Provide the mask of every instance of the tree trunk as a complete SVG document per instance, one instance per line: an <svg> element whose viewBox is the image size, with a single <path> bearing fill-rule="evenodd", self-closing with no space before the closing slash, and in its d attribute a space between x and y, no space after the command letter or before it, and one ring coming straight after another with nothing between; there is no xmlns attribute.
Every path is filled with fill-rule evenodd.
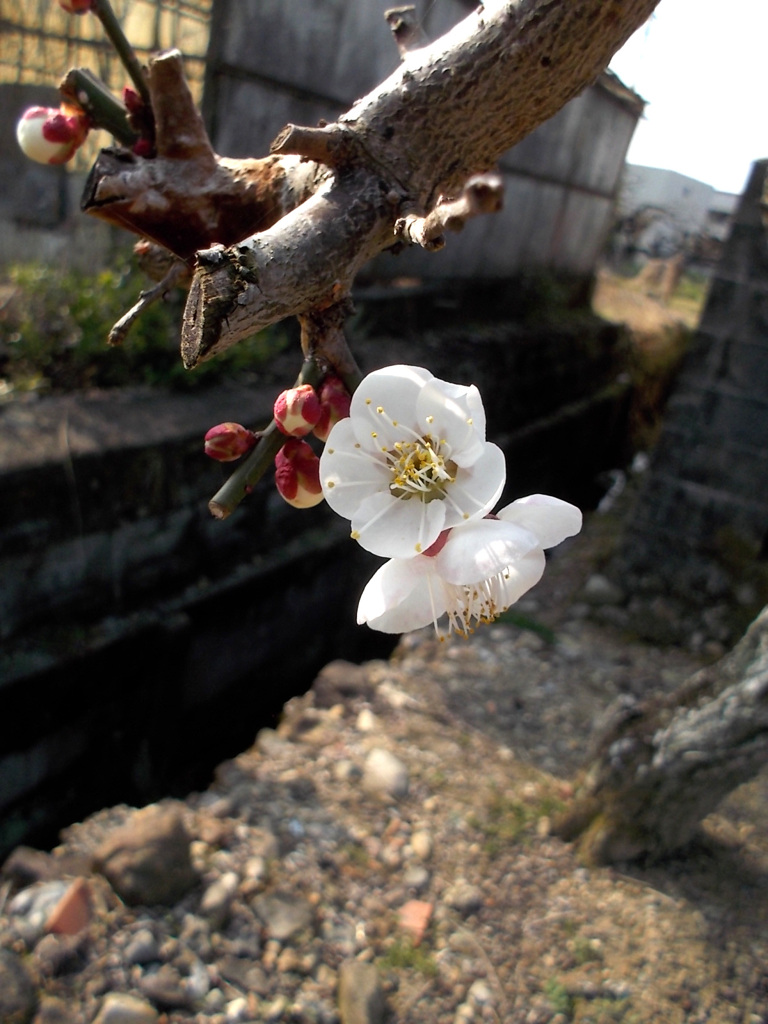
<svg viewBox="0 0 768 1024"><path fill-rule="evenodd" d="M768 760L768 607L764 609L731 654L694 675L674 694L640 703L621 700L609 710L609 719L599 731L572 806L555 825L555 832L566 840L575 840L585 862L600 864L644 858L654 860L675 852L691 840L700 821L735 787L753 777Z"/></svg>

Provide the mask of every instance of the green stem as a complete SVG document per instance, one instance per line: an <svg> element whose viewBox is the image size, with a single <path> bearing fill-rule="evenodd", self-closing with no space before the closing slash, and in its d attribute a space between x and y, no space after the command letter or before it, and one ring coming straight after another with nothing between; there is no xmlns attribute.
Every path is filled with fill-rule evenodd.
<svg viewBox="0 0 768 1024"><path fill-rule="evenodd" d="M94 0L93 11L102 23L106 33L127 71L144 103L151 109L151 99L144 71L132 47L125 36L111 6L109 0Z"/></svg>
<svg viewBox="0 0 768 1024"><path fill-rule="evenodd" d="M238 467L209 502L209 510L217 519L225 519L234 511L258 481L273 464L275 456L287 439L285 434L280 431L273 420L263 433L255 448ZM317 387L324 373L312 357L305 359L295 385L310 384Z"/></svg>
<svg viewBox="0 0 768 1024"><path fill-rule="evenodd" d="M71 69L60 84L59 90L64 99L70 99L83 109L96 127L106 130L123 145L129 148L135 144L139 136L130 126L126 109L94 74L86 69Z"/></svg>

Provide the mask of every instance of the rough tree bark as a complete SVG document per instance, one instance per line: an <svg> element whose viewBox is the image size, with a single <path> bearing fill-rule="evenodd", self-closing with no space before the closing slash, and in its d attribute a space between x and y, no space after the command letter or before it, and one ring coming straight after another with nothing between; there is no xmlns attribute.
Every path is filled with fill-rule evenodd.
<svg viewBox="0 0 768 1024"><path fill-rule="evenodd" d="M607 723L599 730L572 806L555 825L556 834L576 842L585 862L601 864L645 858L660 859L679 850L691 841L701 820L715 809L722 798L765 766L768 759L768 612L765 608L729 656L693 675L675 694L641 703L623 698L610 710Z"/></svg>

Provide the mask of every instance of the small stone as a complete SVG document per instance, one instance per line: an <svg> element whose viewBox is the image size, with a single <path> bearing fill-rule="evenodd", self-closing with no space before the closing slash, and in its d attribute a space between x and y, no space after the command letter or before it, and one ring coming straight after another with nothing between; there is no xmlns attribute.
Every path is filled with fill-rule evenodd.
<svg viewBox="0 0 768 1024"><path fill-rule="evenodd" d="M160 953L156 938L149 929L143 928L136 932L125 948L124 957L127 964L146 964L160 960Z"/></svg>
<svg viewBox="0 0 768 1024"><path fill-rule="evenodd" d="M130 905L173 905L199 880L190 859L190 838L179 812L175 807L151 805L133 813L125 825L117 829L101 844L96 855L96 866L108 880L120 898Z"/></svg>
<svg viewBox="0 0 768 1024"><path fill-rule="evenodd" d="M419 945L425 934L431 918L434 907L432 903L419 900L410 900L400 908L398 914L399 924L410 936L415 946Z"/></svg>
<svg viewBox="0 0 768 1024"><path fill-rule="evenodd" d="M403 884L409 889L420 891L426 888L430 879L430 873L424 866L420 864L410 866L406 869L403 875Z"/></svg>
<svg viewBox="0 0 768 1024"><path fill-rule="evenodd" d="M377 717L370 708L363 708L358 715L355 725L357 730L361 732L367 733L375 731L379 727Z"/></svg>
<svg viewBox="0 0 768 1024"><path fill-rule="evenodd" d="M314 923L314 908L307 900L290 893L275 892L258 897L254 903L254 909L264 924L270 938L279 942L285 942L301 932L312 927Z"/></svg>
<svg viewBox="0 0 768 1024"><path fill-rule="evenodd" d="M372 964L354 960L342 962L339 973L338 1006L341 1024L383 1024L386 1009L384 994L376 967Z"/></svg>
<svg viewBox="0 0 768 1024"><path fill-rule="evenodd" d="M334 763L332 770L333 775L336 780L340 782L350 782L359 780L362 775L360 768L350 759L344 758Z"/></svg>
<svg viewBox="0 0 768 1024"><path fill-rule="evenodd" d="M427 830L422 829L415 831L412 835L410 844L414 854L420 859L424 861L428 860L431 856L433 851L433 842L431 834Z"/></svg>
<svg viewBox="0 0 768 1024"><path fill-rule="evenodd" d="M81 1024L81 1019L74 1008L70 1004L59 998L51 996L42 996L32 1024Z"/></svg>
<svg viewBox="0 0 768 1024"><path fill-rule="evenodd" d="M33 943L44 931L49 915L67 891L68 883L61 880L37 883L16 894L7 905L7 912L10 916L24 919L17 924L26 939Z"/></svg>
<svg viewBox="0 0 768 1024"><path fill-rule="evenodd" d="M234 1024L247 1019L249 1015L248 1002L245 997L240 996L233 999L226 1004L225 1011L226 1020Z"/></svg>
<svg viewBox="0 0 768 1024"><path fill-rule="evenodd" d="M91 903L91 890L86 878L77 878L69 887L51 912L46 923L46 930L52 933L66 935L74 935L87 926L91 919L92 912Z"/></svg>
<svg viewBox="0 0 768 1024"><path fill-rule="evenodd" d="M370 793L398 799L407 796L409 789L409 773L402 761L390 752L382 748L373 748L365 759L362 783L364 789Z"/></svg>
<svg viewBox="0 0 768 1024"><path fill-rule="evenodd" d="M478 911L483 906L483 896L482 891L478 886L470 884L464 881L459 881L447 890L444 897L444 902L464 916L468 916Z"/></svg>
<svg viewBox="0 0 768 1024"><path fill-rule="evenodd" d="M476 979L470 987L467 996L468 1000L473 1003L480 1006L493 1004L493 994L489 986L485 980L481 979Z"/></svg>
<svg viewBox="0 0 768 1024"><path fill-rule="evenodd" d="M164 964L159 970L151 974L144 975L139 982L139 987L144 995L162 1009L191 1008L191 1000L183 979L178 971L169 964Z"/></svg>
<svg viewBox="0 0 768 1024"><path fill-rule="evenodd" d="M4 1024L25 1024L30 1021L37 1007L37 998L33 982L20 958L8 950L0 949L0 1021Z"/></svg>
<svg viewBox="0 0 768 1024"><path fill-rule="evenodd" d="M106 995L93 1024L156 1024L159 1019L157 1011L146 1001L135 996L125 993L111 993Z"/></svg>
<svg viewBox="0 0 768 1024"><path fill-rule="evenodd" d="M602 574L593 574L588 579L583 587L581 596L584 601L592 606L607 605L621 605L625 599L624 591Z"/></svg>
<svg viewBox="0 0 768 1024"><path fill-rule="evenodd" d="M42 938L35 947L34 954L42 974L52 976L73 971L82 967L81 955L87 938L87 934L77 935L57 934L49 933Z"/></svg>
<svg viewBox="0 0 768 1024"><path fill-rule="evenodd" d="M209 920L213 929L218 930L224 923L229 915L231 904L238 890L239 878L236 872L226 872L210 885L205 891L200 903L200 914Z"/></svg>

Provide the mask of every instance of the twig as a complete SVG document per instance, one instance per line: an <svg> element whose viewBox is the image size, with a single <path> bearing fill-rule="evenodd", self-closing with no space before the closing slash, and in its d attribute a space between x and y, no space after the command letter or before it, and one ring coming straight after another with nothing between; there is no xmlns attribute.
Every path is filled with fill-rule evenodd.
<svg viewBox="0 0 768 1024"><path fill-rule="evenodd" d="M439 198L435 207L426 217L410 214L396 221L394 232L404 240L433 252L445 245L444 232L448 230L455 232L461 231L468 220L481 214L497 212L501 209L503 201L503 184L500 176L492 173L473 176L467 182L461 195L453 200Z"/></svg>
<svg viewBox="0 0 768 1024"><path fill-rule="evenodd" d="M139 137L128 122L128 113L124 105L115 98L103 82L87 69L70 69L59 85L59 91L64 99L74 102L88 114L94 126L106 130L121 144L130 148L135 144Z"/></svg>
<svg viewBox="0 0 768 1024"><path fill-rule="evenodd" d="M124 34L120 25L108 0L95 0L92 10L102 23L106 33L133 82L139 94L146 105L151 107L150 95L144 71L139 62L133 49Z"/></svg>
<svg viewBox="0 0 768 1024"><path fill-rule="evenodd" d="M182 285L191 278L191 271L187 264L177 259L172 265L161 281L153 287L140 293L137 302L114 324L109 333L107 341L109 345L114 346L121 345L134 323L146 308L162 298L171 288Z"/></svg>

